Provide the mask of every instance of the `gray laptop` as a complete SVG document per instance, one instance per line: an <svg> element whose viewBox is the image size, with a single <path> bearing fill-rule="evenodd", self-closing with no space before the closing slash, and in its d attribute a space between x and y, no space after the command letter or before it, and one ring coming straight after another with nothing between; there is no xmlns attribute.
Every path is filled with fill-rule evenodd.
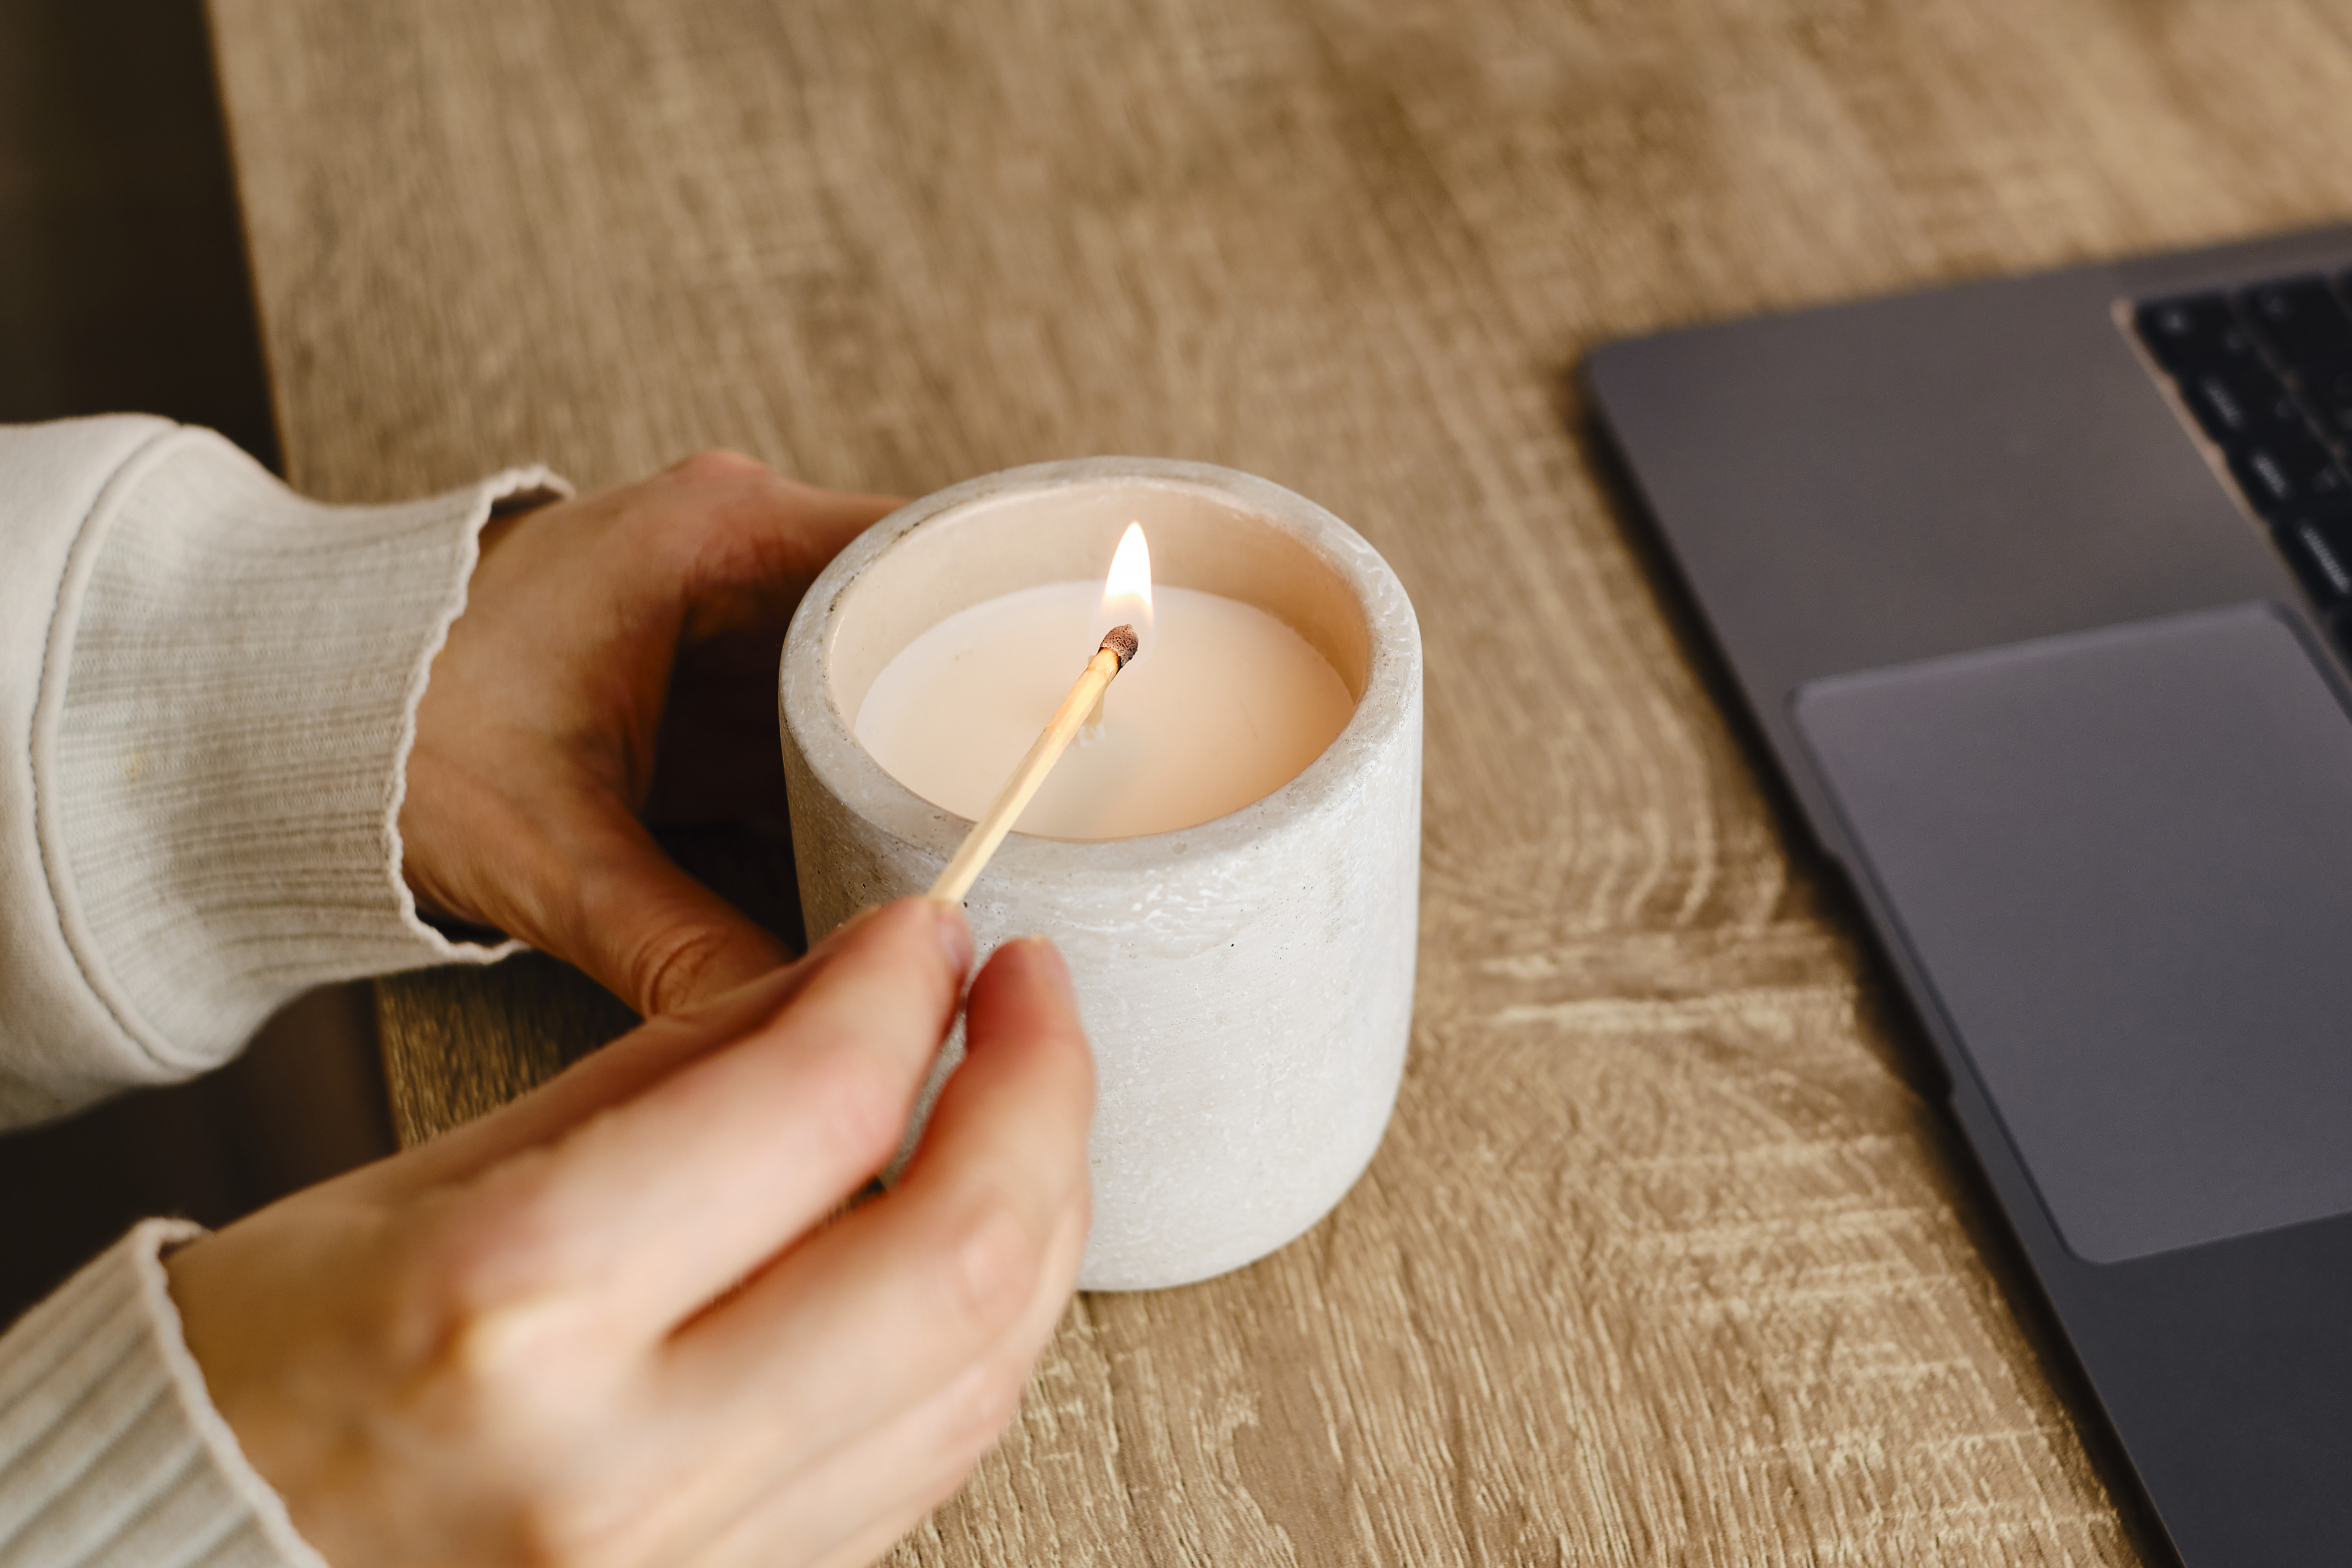
<svg viewBox="0 0 2352 1568"><path fill-rule="evenodd" d="M1841 866L1920 1018L1953 1111L2162 1532L2189 1567L2352 1562L2352 228L1676 332L1607 346L1585 365L1591 398L1655 538L1811 831Z"/></svg>

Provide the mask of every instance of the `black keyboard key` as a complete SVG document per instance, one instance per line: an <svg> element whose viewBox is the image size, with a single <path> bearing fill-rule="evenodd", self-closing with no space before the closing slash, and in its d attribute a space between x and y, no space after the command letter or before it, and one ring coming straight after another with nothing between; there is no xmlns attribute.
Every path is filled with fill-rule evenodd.
<svg viewBox="0 0 2352 1568"><path fill-rule="evenodd" d="M2352 600L2352 518L2300 517L2283 521L2276 529L2280 548L2312 597L2323 609Z"/></svg>
<svg viewBox="0 0 2352 1568"><path fill-rule="evenodd" d="M2352 482L2336 464L2328 451L2308 434L2300 431L2276 434L2230 454L2230 465L2257 513L2275 520L2304 509L2332 512L2352 507Z"/></svg>
<svg viewBox="0 0 2352 1568"><path fill-rule="evenodd" d="M2291 392L2266 367L2252 365L2234 369L2219 369L2191 371L2179 378L2182 396L2202 428L2216 442L2225 446L2241 445L2276 431L2301 429L2303 417Z"/></svg>
<svg viewBox="0 0 2352 1568"><path fill-rule="evenodd" d="M2157 361L2177 377L2196 370L2242 365L2259 360L2252 339L2239 321L2224 296L2217 292L2148 302L2137 307L2134 322L2142 340Z"/></svg>
<svg viewBox="0 0 2352 1568"><path fill-rule="evenodd" d="M2352 365L2330 367L2317 367L2305 371L2300 378L2299 395L2312 421L2333 441L2352 445Z"/></svg>
<svg viewBox="0 0 2352 1568"><path fill-rule="evenodd" d="M2245 312L2272 350L2291 366L2352 363L2352 320L2326 279L2314 277L2264 285L2248 290L2241 298Z"/></svg>

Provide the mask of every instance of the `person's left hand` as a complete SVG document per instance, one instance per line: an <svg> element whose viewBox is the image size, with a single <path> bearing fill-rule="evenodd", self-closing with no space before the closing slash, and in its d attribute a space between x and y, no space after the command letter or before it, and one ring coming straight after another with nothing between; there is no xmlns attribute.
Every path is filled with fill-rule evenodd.
<svg viewBox="0 0 2352 1568"><path fill-rule="evenodd" d="M426 915L493 927L576 965L645 1015L673 1011L729 990L788 956L775 939L668 860L640 821L708 821L783 810L783 782L774 714L777 662L784 628L810 581L840 548L899 503L795 485L738 454L704 453L645 481L491 522L463 612L436 661L420 706L400 819L405 879Z"/></svg>

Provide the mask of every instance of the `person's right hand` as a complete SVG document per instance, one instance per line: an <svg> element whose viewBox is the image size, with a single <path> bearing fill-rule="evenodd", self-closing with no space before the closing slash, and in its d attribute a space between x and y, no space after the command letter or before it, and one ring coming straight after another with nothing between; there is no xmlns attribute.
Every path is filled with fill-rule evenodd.
<svg viewBox="0 0 2352 1568"><path fill-rule="evenodd" d="M852 1564L871 1561L951 1492L1013 1414L1030 1367L1069 1299L1087 1226L1092 1066L1058 955L1042 940L1007 945L971 986L967 1057L943 1092L909 1171L887 1194L839 1212L894 1153L918 1088L954 1016L971 941L959 911L909 899L857 921L803 959L684 1016L656 1018L525 1099L432 1143L289 1198L169 1257L170 1289L215 1402L300 1531L334 1566Z"/></svg>

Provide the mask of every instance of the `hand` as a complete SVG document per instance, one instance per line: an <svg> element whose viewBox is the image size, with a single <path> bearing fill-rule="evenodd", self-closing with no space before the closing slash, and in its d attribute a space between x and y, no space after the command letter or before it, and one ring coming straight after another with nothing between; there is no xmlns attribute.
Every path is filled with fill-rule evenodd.
<svg viewBox="0 0 2352 1568"><path fill-rule="evenodd" d="M810 955L688 1016L656 1019L526 1098L438 1140L280 1202L169 1258L170 1289L213 1399L305 1537L339 1568L845 1564L867 1563L950 1493L1013 1412L1028 1369L1068 1301L1087 1229L1091 1066L1058 955L1038 939L1001 948L971 988L967 1057L942 1093L910 1170L889 1193L829 1218L893 1154L915 1093L954 1013L970 941L959 912L911 899L853 923Z"/></svg>
<svg viewBox="0 0 2352 1568"><path fill-rule="evenodd" d="M405 878L425 914L496 928L577 965L645 1015L673 1011L729 990L788 956L773 938L669 861L639 822L713 821L785 810L774 706L778 654L792 612L818 571L847 542L898 504L887 498L837 494L789 483L746 456L707 452L647 480L490 523L462 613L436 661L419 710L400 820Z"/></svg>

